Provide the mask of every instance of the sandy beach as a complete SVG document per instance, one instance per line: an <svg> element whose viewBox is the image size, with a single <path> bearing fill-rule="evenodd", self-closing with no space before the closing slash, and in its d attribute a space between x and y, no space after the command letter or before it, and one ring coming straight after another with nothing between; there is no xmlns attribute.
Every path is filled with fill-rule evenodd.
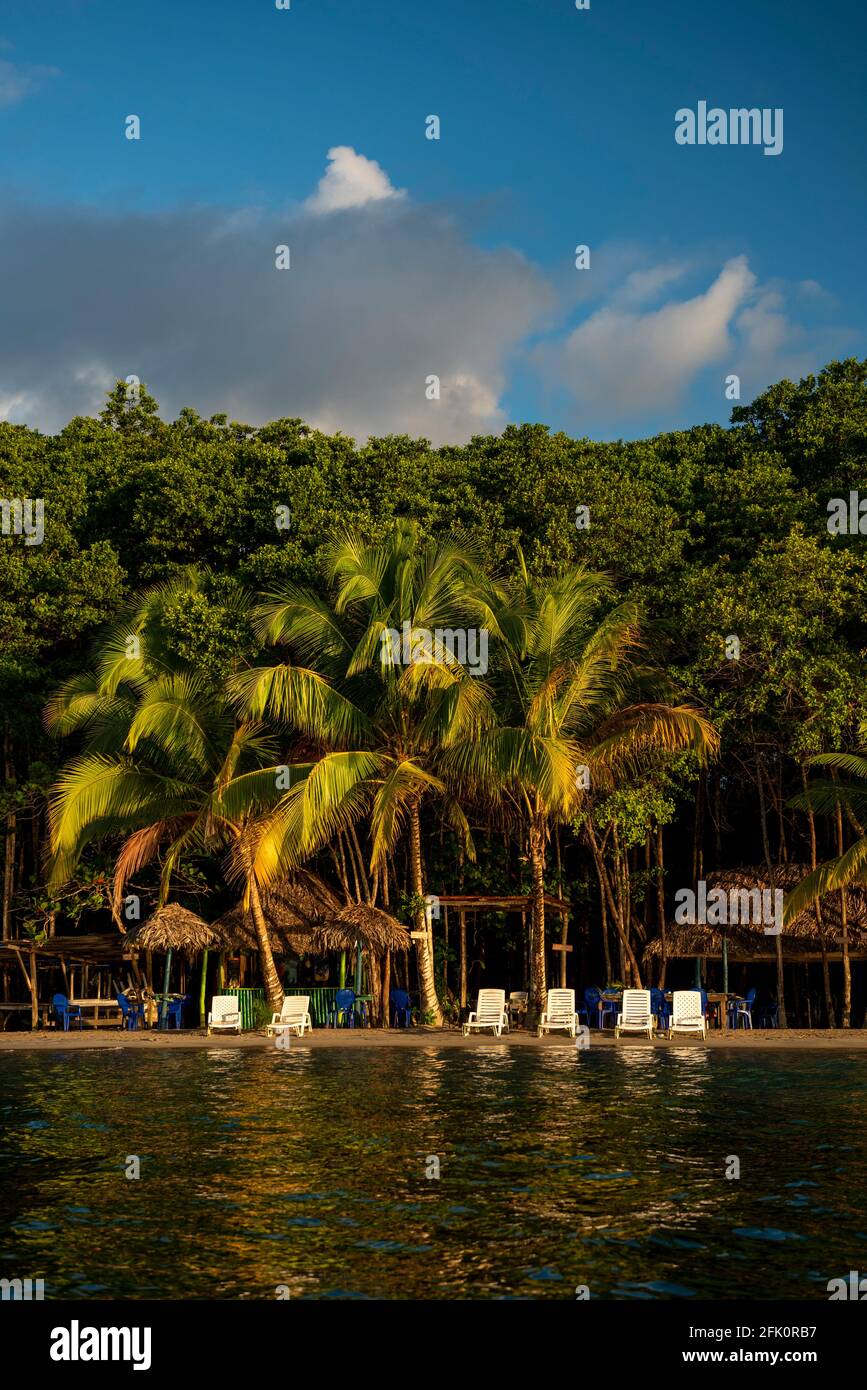
<svg viewBox="0 0 867 1390"><path fill-rule="evenodd" d="M71 1051L100 1049L163 1050L192 1049L275 1048L275 1040L258 1031L239 1035L217 1034L208 1036L204 1030L161 1032L131 1032L103 1029L79 1032L0 1033L0 1051ZM575 1042L561 1034L537 1038L534 1032L517 1031L497 1038L490 1034L477 1034L464 1039L459 1030L416 1027L409 1030L347 1030L317 1029L301 1038L292 1035L290 1049L348 1048L352 1049L401 1048L452 1048L505 1047L548 1049L575 1049ZM611 1033L592 1032L590 1048L638 1047L669 1048L697 1047L756 1050L867 1051L867 1030L765 1030L713 1031L705 1041L684 1035L671 1039L621 1038L616 1042Z"/></svg>

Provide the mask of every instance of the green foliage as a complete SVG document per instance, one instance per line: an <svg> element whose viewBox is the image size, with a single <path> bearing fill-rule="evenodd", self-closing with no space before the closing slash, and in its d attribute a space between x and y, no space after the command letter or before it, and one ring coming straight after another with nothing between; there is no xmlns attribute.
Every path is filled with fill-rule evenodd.
<svg viewBox="0 0 867 1390"><path fill-rule="evenodd" d="M153 649L172 671L201 682L200 702L233 672L256 666L272 643L250 620L248 594L306 588L325 602L322 568L336 539L354 529L368 546L386 539L396 519L413 519L413 551L462 535L507 584L518 575L517 548L523 550L531 584L569 574L578 564L607 576L617 600L641 610L644 656L691 700L702 703L720 735L725 777L742 778L761 752L797 786L803 756L854 747L867 713L867 558L863 536L829 536L826 505L867 480L867 363L849 359L796 383L784 380L733 411L731 427L702 426L645 440L594 443L526 424L435 451L424 441L396 435L358 445L287 418L256 427L187 409L165 423L144 386L136 399L118 382L98 420L79 416L53 437L18 425L0 424L0 496L45 499L45 541L29 548L18 537L0 537L0 721L12 745L0 798L0 815L34 820L24 881L39 879L46 789L55 779L62 751L41 721L45 702L129 616L131 597L150 585L176 583L186 566L196 564L200 577L162 605L158 630L147 629ZM696 765L688 755L676 755L611 789L594 788L594 815L601 826L616 823L621 842L638 846L647 825L670 825L695 795ZM347 704L331 700L314 679L292 678L278 691L314 743L326 726L342 748L358 748L352 709L381 720L386 707L361 668L343 686ZM467 891L497 891L509 866L496 837L484 843L478 863L462 858ZM96 891L82 876L100 865L87 846L74 892L61 907L75 917ZM42 923L56 897L33 900L18 884L15 909L31 923ZM136 758L168 756L166 722L153 726ZM401 773L385 810L399 817L419 778ZM333 680L339 661L334 650L308 649L305 659ZM442 865L454 865L464 833L455 810ZM72 744L62 749L64 759L94 733L73 720ZM577 504L590 507L591 527L579 533L573 522ZM353 644L365 626L357 608L345 615ZM729 633L740 638L740 660L725 656ZM369 786L373 765L357 763L352 774ZM314 751L294 740L292 756L306 764ZM127 684L120 694L138 706L142 692ZM101 730L108 747L114 735L105 709ZM277 524L279 507L290 517L288 529ZM249 754L248 768L268 760ZM278 730L288 744L290 720Z"/></svg>

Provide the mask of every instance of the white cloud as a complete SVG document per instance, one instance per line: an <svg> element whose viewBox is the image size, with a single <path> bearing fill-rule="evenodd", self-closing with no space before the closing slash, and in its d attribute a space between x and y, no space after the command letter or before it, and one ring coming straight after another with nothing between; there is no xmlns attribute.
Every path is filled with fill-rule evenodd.
<svg viewBox="0 0 867 1390"><path fill-rule="evenodd" d="M286 414L361 437L407 431L445 444L502 427L507 363L550 308L552 297L545 279L516 251L475 247L450 215L400 198L380 198L324 217L306 208L283 214L258 209L226 214L199 208L111 217L89 209L6 208L0 215L0 262L4 267L4 333L0 338L0 392L27 400L9 411L13 419L53 430L76 414L98 411L112 382L133 372L152 390L167 418L189 404L205 415L221 411L255 424ZM291 270L275 270L275 246L290 245ZM440 376L441 400L426 400L426 377Z"/></svg>
<svg viewBox="0 0 867 1390"><path fill-rule="evenodd" d="M320 214L361 207L369 203L404 197L406 192L394 188L388 176L378 163L358 153L350 146L335 146L328 151L329 164L314 193L306 200L304 207L309 213Z"/></svg>
<svg viewBox="0 0 867 1390"><path fill-rule="evenodd" d="M15 104L37 90L50 78L59 75L59 69L51 66L20 64L4 59L0 59L0 107L7 107Z"/></svg>
<svg viewBox="0 0 867 1390"><path fill-rule="evenodd" d="M755 288L756 280L743 256L729 261L705 293L643 313L620 307L601 307L571 332L563 344L547 344L537 352L537 362L559 379L579 403L626 415L676 402L697 373L712 363L722 361L731 350L731 321Z"/></svg>
<svg viewBox="0 0 867 1390"><path fill-rule="evenodd" d="M724 373L740 374L744 400L780 377L814 370L835 353L841 334L831 327L809 335L789 316L788 301L816 300L820 286L760 285L744 257L732 258L698 294L676 297L679 282L695 274L695 260L685 255L650 263L641 248L602 246L590 273L550 281L517 251L476 247L446 210L416 204L395 189L383 169L348 147L335 147L315 194L294 210L185 208L111 216L94 209L7 206L0 211L0 263L4 268L4 333L0 337L0 416L51 431L76 414L97 412L114 381L134 373L151 389L167 419L188 404L206 416L221 410L255 425L280 416L300 416L313 426L363 437L404 432L447 444L501 429L507 420L502 402L512 376L535 366L544 392L566 395L583 431L623 433L626 422L657 418L663 428L702 374L718 372L717 415ZM292 270L275 269L275 247L289 244ZM426 380L440 378L440 400L426 399ZM579 305L575 281L597 306ZM577 311L585 316L576 326L564 327ZM531 347L532 335L545 332L545 341Z"/></svg>

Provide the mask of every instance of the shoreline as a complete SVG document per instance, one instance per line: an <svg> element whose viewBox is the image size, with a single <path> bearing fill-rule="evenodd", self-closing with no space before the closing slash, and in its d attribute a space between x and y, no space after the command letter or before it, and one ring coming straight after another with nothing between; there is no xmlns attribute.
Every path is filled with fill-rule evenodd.
<svg viewBox="0 0 867 1390"><path fill-rule="evenodd" d="M204 1030L161 1032L131 1032L101 1029L88 1032L0 1033L0 1052L50 1052L103 1050L107 1049L154 1050L250 1049L275 1047L275 1041L261 1032L207 1035ZM409 1030L347 1029L317 1029L301 1038L292 1035L289 1049L350 1048L369 1050L383 1047L469 1049L494 1045L536 1049L575 1049L575 1042L560 1033L537 1038L534 1032L517 1031L497 1038L492 1034L476 1034L464 1039L459 1030L417 1027ZM610 1032L591 1034L591 1050L621 1047L665 1048L704 1047L715 1050L867 1051L867 1030L791 1030L716 1031L703 1040L684 1035L672 1039L631 1037L615 1040Z"/></svg>

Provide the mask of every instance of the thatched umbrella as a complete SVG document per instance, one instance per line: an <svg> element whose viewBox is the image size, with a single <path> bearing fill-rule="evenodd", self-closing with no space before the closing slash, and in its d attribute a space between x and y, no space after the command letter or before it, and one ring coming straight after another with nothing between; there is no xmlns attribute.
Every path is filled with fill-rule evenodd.
<svg viewBox="0 0 867 1390"><path fill-rule="evenodd" d="M284 955L288 949L298 954L323 955L333 951L351 950L358 945L378 956L387 950L408 949L410 942L409 931L387 912L363 903L342 905L324 884L325 895L319 896L309 883L304 883L298 892L294 881L280 885L263 896L263 907L273 951ZM213 925L224 939L237 949L256 950L256 940L252 914L239 904Z"/></svg>
<svg viewBox="0 0 867 1390"><path fill-rule="evenodd" d="M166 952L163 987L163 994L167 995L173 953L178 950L190 959L201 954L203 958L200 998L200 1013L203 1017L208 950L223 949L225 944L222 933L182 905L172 902L161 907L134 933L130 933L134 946L141 950Z"/></svg>
<svg viewBox="0 0 867 1390"><path fill-rule="evenodd" d="M387 951L408 950L411 940L407 929L388 913L364 903L344 905L328 886L311 871L301 870L287 881L273 888L262 897L263 910L274 954L283 954L290 950L298 955L324 956L331 952L358 951L358 970L362 951L377 959ZM257 947L252 915L239 904L214 925L236 949L255 951ZM374 999L378 998L378 979L375 975Z"/></svg>
<svg viewBox="0 0 867 1390"><path fill-rule="evenodd" d="M727 957L746 961L773 958L772 938L766 935L761 923L743 922L721 926L690 921L667 925L667 956L672 957ZM784 959L802 962L820 958L823 947L838 950L842 948L842 919L841 892L836 890L820 899L821 925L813 904L787 924L780 940ZM721 889L728 894L771 889L766 865L721 871L707 877L708 890ZM846 901L849 943L859 953L867 950L867 889L854 886L846 890ZM788 893L811 871L807 865L787 864L774 868L775 887ZM653 960L662 956L661 938L655 938L645 949L644 960Z"/></svg>
<svg viewBox="0 0 867 1390"><path fill-rule="evenodd" d="M179 904L172 902L160 907L138 930L129 932L131 940L137 949L171 952L179 951L191 958L208 949L218 949L222 943L221 934L196 914Z"/></svg>

